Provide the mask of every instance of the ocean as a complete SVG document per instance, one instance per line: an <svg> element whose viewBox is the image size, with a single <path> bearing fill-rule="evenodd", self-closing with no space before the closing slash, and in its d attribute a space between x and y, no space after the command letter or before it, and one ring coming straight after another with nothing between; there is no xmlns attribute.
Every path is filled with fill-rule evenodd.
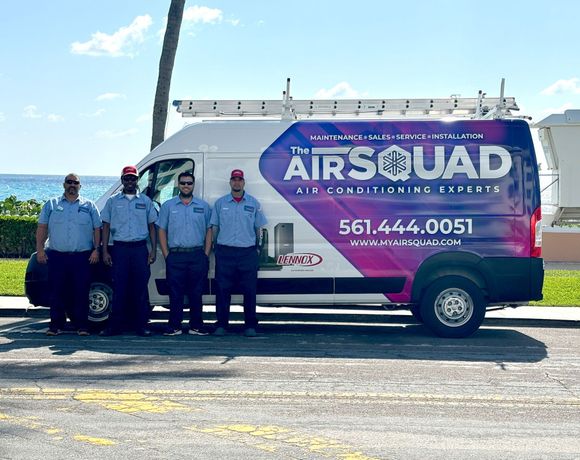
<svg viewBox="0 0 580 460"><path fill-rule="evenodd" d="M3 200L12 195L16 196L18 200L23 201L34 199L38 201L43 202L53 197L62 195L64 175L42 175L0 174L0 200ZM116 181L119 177L107 176L81 176L81 195L94 201L101 197Z"/></svg>

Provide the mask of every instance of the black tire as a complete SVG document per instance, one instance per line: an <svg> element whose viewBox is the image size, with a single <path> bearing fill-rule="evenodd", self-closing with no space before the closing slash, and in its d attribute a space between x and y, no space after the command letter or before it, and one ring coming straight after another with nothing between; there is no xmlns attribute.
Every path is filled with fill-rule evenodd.
<svg viewBox="0 0 580 460"><path fill-rule="evenodd" d="M107 320L110 314L111 310L113 291L109 285L103 282L98 281L91 284L89 295L89 321L99 323Z"/></svg>
<svg viewBox="0 0 580 460"><path fill-rule="evenodd" d="M484 296L480 288L468 279L458 276L447 276L436 281L429 286L422 299L420 306L420 311L424 324L438 336L450 338L461 338L469 336L478 330L484 319L486 310L486 304Z"/></svg>
<svg viewBox="0 0 580 460"><path fill-rule="evenodd" d="M424 322L423 318L421 314L420 307L419 305L415 305L410 308L410 312L417 322L422 324Z"/></svg>

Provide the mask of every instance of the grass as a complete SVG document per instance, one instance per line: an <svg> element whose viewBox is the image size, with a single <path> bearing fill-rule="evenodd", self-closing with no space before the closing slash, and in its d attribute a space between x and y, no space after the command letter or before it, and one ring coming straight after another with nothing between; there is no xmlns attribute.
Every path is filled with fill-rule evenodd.
<svg viewBox="0 0 580 460"><path fill-rule="evenodd" d="M26 268L29 259L0 259L0 296L24 296L24 280Z"/></svg>
<svg viewBox="0 0 580 460"><path fill-rule="evenodd" d="M546 270L543 289L544 299L540 302L532 302L531 305L546 306L580 306L580 271L568 270Z"/></svg>
<svg viewBox="0 0 580 460"><path fill-rule="evenodd" d="M541 306L580 306L580 271L566 270L547 270L545 273L545 278L543 290L544 298L541 302L533 302L530 304ZM0 296L24 296L24 280L25 272L28 260L26 259L0 259Z"/></svg>

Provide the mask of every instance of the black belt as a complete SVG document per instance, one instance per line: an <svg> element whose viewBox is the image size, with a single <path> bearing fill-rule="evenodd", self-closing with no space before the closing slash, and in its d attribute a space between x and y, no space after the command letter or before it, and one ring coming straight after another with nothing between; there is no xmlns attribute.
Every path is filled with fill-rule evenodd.
<svg viewBox="0 0 580 460"><path fill-rule="evenodd" d="M170 248L169 251L171 253L189 253L198 251L203 249L203 247L201 246L197 246L193 247L180 247Z"/></svg>
<svg viewBox="0 0 580 460"><path fill-rule="evenodd" d="M216 244L216 247L221 248L227 249L242 250L255 249L256 247L255 245L246 247L233 246L218 244Z"/></svg>
<svg viewBox="0 0 580 460"><path fill-rule="evenodd" d="M51 249L47 249L47 251L60 254L63 255L76 255L86 253L91 253L92 251L91 249L87 250L77 251L67 251L69 252L63 251L59 251Z"/></svg>
<svg viewBox="0 0 580 460"><path fill-rule="evenodd" d="M147 240L140 240L138 241L114 241L113 247L114 246L131 247L135 247L144 246L147 244Z"/></svg>

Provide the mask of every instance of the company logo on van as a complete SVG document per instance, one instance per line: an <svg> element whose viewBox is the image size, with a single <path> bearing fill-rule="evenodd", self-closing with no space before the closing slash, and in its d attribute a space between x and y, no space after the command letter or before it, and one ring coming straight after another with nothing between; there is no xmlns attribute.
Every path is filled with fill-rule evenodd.
<svg viewBox="0 0 580 460"><path fill-rule="evenodd" d="M285 266L315 266L320 264L323 260L322 256L312 253L290 253L292 254L279 255L277 259L277 264Z"/></svg>
<svg viewBox="0 0 580 460"><path fill-rule="evenodd" d="M433 145L433 155L426 155L423 146L413 146L407 150L396 145L380 150L366 146L348 147L325 147L303 148L290 146L291 157L283 178L284 181L291 181L298 178L304 181L314 180L321 181L335 180L342 181L350 179L357 181L369 181L379 174L393 182L409 180L412 173L422 180L452 179L457 175L463 175L470 179L498 179L508 174L512 166L510 154L505 148L495 145L487 145L471 146L472 151L471 156L466 146L458 145L449 148L443 145ZM432 157L431 164L427 166L426 156ZM475 164L473 158L477 158Z"/></svg>

